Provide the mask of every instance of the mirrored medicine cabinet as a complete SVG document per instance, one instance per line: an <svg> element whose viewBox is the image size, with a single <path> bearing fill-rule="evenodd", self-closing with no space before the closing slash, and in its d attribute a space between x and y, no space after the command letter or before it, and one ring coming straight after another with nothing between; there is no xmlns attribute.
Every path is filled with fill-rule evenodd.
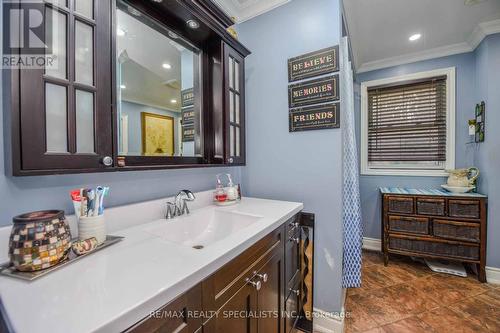
<svg viewBox="0 0 500 333"><path fill-rule="evenodd" d="M179 1L175 0L152 1L116 0L46 0L27 9L23 3L17 4L22 9L39 11L43 16L43 21L37 33L46 46L41 56L52 60L42 67L32 68L12 68L11 73L12 171L15 176L46 174L116 171L170 168L203 167L217 165L244 165L245 159L244 59L250 52L225 30L234 23L210 0ZM13 50L17 56L21 57L31 51L28 44Z"/></svg>

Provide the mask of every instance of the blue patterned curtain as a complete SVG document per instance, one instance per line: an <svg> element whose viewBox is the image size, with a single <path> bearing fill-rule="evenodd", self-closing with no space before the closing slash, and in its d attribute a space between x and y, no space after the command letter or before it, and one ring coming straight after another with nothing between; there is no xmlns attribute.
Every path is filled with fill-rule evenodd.
<svg viewBox="0 0 500 333"><path fill-rule="evenodd" d="M343 131L343 239L344 243L343 254L343 273L342 282L343 288L349 288L360 287L361 283L362 230L361 209L359 187L359 176L357 146L355 132L354 107L353 74L351 64L348 58L348 40L346 36L341 43L341 77L342 95L341 122Z"/></svg>

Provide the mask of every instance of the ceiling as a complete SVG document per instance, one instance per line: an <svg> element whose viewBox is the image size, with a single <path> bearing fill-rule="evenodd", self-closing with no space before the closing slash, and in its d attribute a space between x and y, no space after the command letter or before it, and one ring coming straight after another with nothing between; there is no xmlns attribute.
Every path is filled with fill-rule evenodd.
<svg viewBox="0 0 500 333"><path fill-rule="evenodd" d="M183 54L189 51L164 35L121 10L117 10L117 28L124 33L117 36L117 52L121 69L121 99L168 110L180 111L181 71L183 66L190 65L181 61ZM171 65L170 69L162 68L165 63ZM172 100L177 101L172 104Z"/></svg>
<svg viewBox="0 0 500 333"><path fill-rule="evenodd" d="M344 0L344 10L351 39L355 65L358 73L432 58L473 51L485 36L493 33L500 32L500 0ZM421 34L421 38L413 42L409 42L409 37L414 34Z"/></svg>
<svg viewBox="0 0 500 333"><path fill-rule="evenodd" d="M288 2L292 0L212 0L217 4L226 12L229 16L234 17L236 22L240 23L247 20L271 10Z"/></svg>

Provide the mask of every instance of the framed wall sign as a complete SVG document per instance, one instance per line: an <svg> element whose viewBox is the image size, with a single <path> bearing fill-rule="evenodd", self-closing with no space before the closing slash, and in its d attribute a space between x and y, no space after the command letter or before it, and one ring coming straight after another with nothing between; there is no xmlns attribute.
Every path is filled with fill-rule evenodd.
<svg viewBox="0 0 500 333"><path fill-rule="evenodd" d="M289 112L289 131L292 132L321 129L338 128L340 127L340 103L331 103L301 108L291 109Z"/></svg>
<svg viewBox="0 0 500 333"><path fill-rule="evenodd" d="M194 107L192 105L191 107L183 108L182 113L182 124L183 126L190 125L194 123L195 117Z"/></svg>
<svg viewBox="0 0 500 333"><path fill-rule="evenodd" d="M182 141L185 142L190 142L194 141L195 132L194 125L195 124L191 124L191 125L182 126Z"/></svg>
<svg viewBox="0 0 500 333"><path fill-rule="evenodd" d="M288 60L288 72L289 82L290 82L334 72L339 70L339 45L316 51L292 58Z"/></svg>
<svg viewBox="0 0 500 333"><path fill-rule="evenodd" d="M306 81L289 86L289 107L292 108L315 104L331 102L339 100L339 74Z"/></svg>
<svg viewBox="0 0 500 333"><path fill-rule="evenodd" d="M190 106L194 105L194 92L193 88L189 88L191 89L188 89L181 91L181 106L184 107Z"/></svg>

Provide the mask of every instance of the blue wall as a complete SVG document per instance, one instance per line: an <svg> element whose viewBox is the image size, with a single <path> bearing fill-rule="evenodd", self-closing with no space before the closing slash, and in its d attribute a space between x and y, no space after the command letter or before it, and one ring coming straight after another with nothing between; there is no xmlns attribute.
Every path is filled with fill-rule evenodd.
<svg viewBox="0 0 500 333"><path fill-rule="evenodd" d="M498 90L500 86L499 74L500 70L500 35L488 37L475 52L456 55L434 59L358 74L356 78L356 91L355 104L358 141L360 138L360 83L362 82L430 70L456 66L456 168L475 166L479 167L482 172L479 185L479 192L489 194L489 223L488 256L487 265L496 267L500 267L500 252L493 250L494 245L493 236L500 234L500 222L498 208L494 208L499 199L500 180L491 174L495 171L500 170L500 161L498 152L493 153L493 146L500 142L498 131L493 133L493 126L500 123L499 112L500 104ZM378 188L382 186L423 187L433 187L437 188L446 183L446 177L361 176L360 185L365 237L380 239L381 233L380 210L381 204ZM467 120L474 118L475 104L487 99L487 125L490 129L488 141L476 148L472 145L466 145L469 139L468 133Z"/></svg>
<svg viewBox="0 0 500 333"><path fill-rule="evenodd" d="M475 163L482 173L479 182L479 190L489 196L487 261L488 266L500 268L500 254L498 242L500 233L500 179L499 175L500 169L500 151L499 147L500 139L500 133L498 129L500 122L500 34L495 34L487 37L475 51L476 61L476 73L475 77L477 102L484 100L486 104L486 133L485 142L480 144L475 152Z"/></svg>
<svg viewBox="0 0 500 333"><path fill-rule="evenodd" d="M309 0L294 0L289 3L243 23L238 26L239 38L253 53L246 59L247 166L242 170L244 187L251 196L304 202L305 210L316 214L316 240L314 306L326 311L339 311L341 307L342 237L341 204L342 167L341 130L321 130L298 133L289 133L288 124L287 79L287 59L311 51L338 44L340 37L339 0L315 0L313 6Z"/></svg>
<svg viewBox="0 0 500 333"><path fill-rule="evenodd" d="M456 67L456 168L473 165L473 158L465 144L468 137L467 120L473 117L476 100L474 94L474 70L475 66L473 53L467 53L388 68L359 74L356 76L355 93L356 126L358 142L361 142L360 116L360 83L362 82L443 68ZM381 238L380 213L381 202L378 188L382 186L423 187L439 187L447 182L445 177L424 177L376 176L361 176L360 181L361 198L364 227L364 237Z"/></svg>

